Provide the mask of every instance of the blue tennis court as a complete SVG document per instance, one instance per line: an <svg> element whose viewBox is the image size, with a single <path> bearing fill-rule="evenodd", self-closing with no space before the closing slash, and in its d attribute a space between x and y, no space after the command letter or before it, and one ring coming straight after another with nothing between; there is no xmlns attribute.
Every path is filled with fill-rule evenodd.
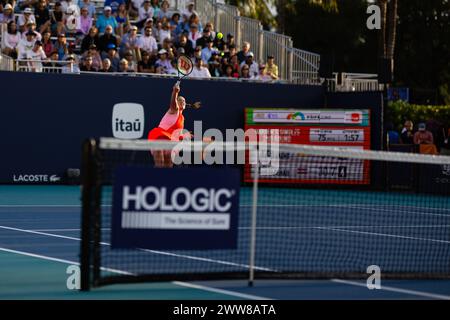
<svg viewBox="0 0 450 320"><path fill-rule="evenodd" d="M66 283L69 276L66 272L68 266L79 263L81 202L79 187L65 186L0 186L0 299L7 299L450 299L450 280L382 280L381 290L369 290L363 280L256 280L254 287L248 287L244 280L226 281L172 282L117 285L107 286L86 292L68 289ZM285 259L287 269L291 260L312 272L316 268L326 269L333 263L344 269L354 262L356 254L362 257L361 266L368 261L381 265L382 269L411 268L411 272L425 270L448 272L450 263L450 201L445 198L439 198L439 205L424 207L425 201L416 195L408 195L396 206L392 194L387 193L370 198L370 193L350 191L327 191L327 205L320 199L319 190L281 189L267 189L260 193L258 206L259 221L257 235L272 233L273 239L284 237L300 243L318 239L317 252L305 254L302 244L292 250L292 259ZM260 268L277 269L280 257L262 255L255 265ZM202 256L189 257L193 268L197 259L209 259L212 264L223 264L212 251ZM241 217L249 214L250 209L246 194L251 191L243 188L241 199ZM133 272L132 268L125 271L111 259L107 272ZM347 248L348 256L333 256L334 246ZM294 220L293 213L300 210L307 217L301 221ZM274 206L279 214L285 212L286 216L282 219L273 216ZM347 203L342 192L359 201ZM109 231L106 227L103 232L106 247ZM248 231L244 223L239 229L243 236ZM279 244L275 241L270 252L276 252ZM321 264L310 261L306 257L315 257ZM404 248L402 256L398 254L398 248ZM187 253L175 259L184 259L188 257ZM346 234L344 239L335 235ZM330 219L330 214L339 218ZM237 261L242 261L242 257L236 257ZM321 220L328 223L318 224ZM235 263L231 260L224 263Z"/></svg>

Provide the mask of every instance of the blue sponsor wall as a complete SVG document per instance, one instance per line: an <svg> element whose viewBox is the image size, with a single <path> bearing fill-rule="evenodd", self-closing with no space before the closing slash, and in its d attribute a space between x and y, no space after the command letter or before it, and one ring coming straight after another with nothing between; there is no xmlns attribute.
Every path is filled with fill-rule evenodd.
<svg viewBox="0 0 450 320"><path fill-rule="evenodd" d="M145 119L144 138L150 129L157 125L168 107L174 79L96 75L73 75L0 72L0 81L2 88L2 97L0 104L0 115L2 122L0 129L2 154L0 176L0 183L41 182L39 183L58 182L58 177L63 177L67 168L80 168L82 141L88 137L112 136L112 112L114 104L126 102L144 105ZM185 80L182 84L182 94L186 97L188 102L201 101L203 106L201 110L187 110L185 127L189 130L193 129L193 120L202 120L204 131L208 128L229 129L242 128L244 123L244 107L306 107L311 108L324 106L324 89L319 86L305 86L217 81ZM57 177L50 181L52 175Z"/></svg>

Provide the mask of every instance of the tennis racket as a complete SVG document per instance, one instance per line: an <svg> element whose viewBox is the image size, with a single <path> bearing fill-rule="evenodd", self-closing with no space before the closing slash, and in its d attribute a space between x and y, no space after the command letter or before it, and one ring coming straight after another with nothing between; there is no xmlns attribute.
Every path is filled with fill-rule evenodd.
<svg viewBox="0 0 450 320"><path fill-rule="evenodd" d="M182 79L190 74L193 70L194 65L192 61L188 56L184 55L180 55L177 59L177 63L178 79L176 85L179 86Z"/></svg>

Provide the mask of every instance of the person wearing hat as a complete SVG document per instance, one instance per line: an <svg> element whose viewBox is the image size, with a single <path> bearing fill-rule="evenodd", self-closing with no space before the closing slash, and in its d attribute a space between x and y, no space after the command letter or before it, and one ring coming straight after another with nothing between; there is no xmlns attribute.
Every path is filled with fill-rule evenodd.
<svg viewBox="0 0 450 320"><path fill-rule="evenodd" d="M170 60L168 59L168 55L167 50L163 49L161 49L158 53L158 59L155 64L156 70L157 68L157 73L161 73L168 74L169 72L172 67Z"/></svg>
<svg viewBox="0 0 450 320"><path fill-rule="evenodd" d="M28 50L26 54L26 59L31 61L28 62L29 70L29 71L34 72L42 72L42 62L40 61L44 61L48 59L42 47L42 42L38 40L34 43L32 50Z"/></svg>
<svg viewBox="0 0 450 320"><path fill-rule="evenodd" d="M266 74L271 77L272 80L277 80L279 79L278 74L278 67L274 62L274 57L273 55L269 55L267 58L267 63L264 70L265 74Z"/></svg>
<svg viewBox="0 0 450 320"><path fill-rule="evenodd" d="M25 37L20 40L18 46L17 45L18 51L18 59L27 59L28 53L29 50L30 52L33 48L36 40L36 36L34 32L33 31L29 31L25 33Z"/></svg>
<svg viewBox="0 0 450 320"><path fill-rule="evenodd" d="M28 7L24 9L22 14L18 17L17 23L19 27L19 28L22 32L26 31L27 25L31 22L36 23L36 19L31 8Z"/></svg>
<svg viewBox="0 0 450 320"><path fill-rule="evenodd" d="M138 10L138 21L137 25L140 26L144 25L145 21L148 19L153 19L154 14L154 10L152 6L151 5L151 1L149 0L144 0L143 3L143 4Z"/></svg>
<svg viewBox="0 0 450 320"><path fill-rule="evenodd" d="M12 5L8 3L3 7L3 13L0 13L0 24L2 23L7 24L11 21L15 21L15 18Z"/></svg>
<svg viewBox="0 0 450 320"><path fill-rule="evenodd" d="M258 76L259 72L259 68L258 63L257 64L254 60L254 56L253 52L249 51L247 53L245 61L240 64L241 69L244 65L247 65L249 68L249 73L251 77L255 77Z"/></svg>
<svg viewBox="0 0 450 320"><path fill-rule="evenodd" d="M186 5L186 9L184 11L183 9L182 15L188 16L187 17L188 19L194 14L198 15L196 11L194 10L195 6L195 4L194 2L190 2Z"/></svg>
<svg viewBox="0 0 450 320"><path fill-rule="evenodd" d="M105 6L103 10L103 15L100 15L97 19L96 26L98 29L100 34L104 33L108 25L112 27L112 34L115 34L118 24L116 18L112 14L112 8L109 6Z"/></svg>
<svg viewBox="0 0 450 320"><path fill-rule="evenodd" d="M80 14L80 8L77 3L78 3L78 0L63 0L62 2L61 0L62 11L66 13L70 8L72 13L75 17L78 17Z"/></svg>
<svg viewBox="0 0 450 320"><path fill-rule="evenodd" d="M434 141L432 133L430 131L426 130L426 124L422 122L423 123L419 123L418 127L418 131L414 134L414 144L418 145L423 144L434 144Z"/></svg>
<svg viewBox="0 0 450 320"><path fill-rule="evenodd" d="M65 32L73 36L75 35L77 29L79 29L79 24L78 26L79 21L77 15L76 17L75 12L72 7L68 7L65 14L64 18Z"/></svg>
<svg viewBox="0 0 450 320"><path fill-rule="evenodd" d="M35 40L43 41L42 40L42 35L37 31L36 30L36 23L33 21L29 21L26 26L25 30L22 34L22 37L25 38L26 34L28 31L32 31L35 35L36 36Z"/></svg>
<svg viewBox="0 0 450 320"><path fill-rule="evenodd" d="M92 67L97 70L101 68L102 64L102 59L97 49L97 46L93 43L92 43L87 51L84 52L81 57L84 61L88 56L92 58Z"/></svg>
<svg viewBox="0 0 450 320"><path fill-rule="evenodd" d="M105 6L110 6L112 10L112 14L116 15L117 12L120 5L122 4L126 4L126 1L124 0L105 0L104 5Z"/></svg>
<svg viewBox="0 0 450 320"><path fill-rule="evenodd" d="M117 53L117 49L115 44L109 43L106 48L107 52L103 52L102 55L103 61L106 57L107 58L110 60L111 66L114 72L118 72L117 71L119 67L120 61L119 57Z"/></svg>
<svg viewBox="0 0 450 320"><path fill-rule="evenodd" d="M76 59L74 55L72 54L70 54L66 56L64 60L65 62L63 67L62 68L62 73L80 73L80 70L78 64L76 63Z"/></svg>
<svg viewBox="0 0 450 320"><path fill-rule="evenodd" d="M133 51L133 55L134 55L138 56L139 44L140 41L138 35L138 29L136 26L132 25L129 28L128 33L126 34L122 37L121 48L121 55L128 51Z"/></svg>

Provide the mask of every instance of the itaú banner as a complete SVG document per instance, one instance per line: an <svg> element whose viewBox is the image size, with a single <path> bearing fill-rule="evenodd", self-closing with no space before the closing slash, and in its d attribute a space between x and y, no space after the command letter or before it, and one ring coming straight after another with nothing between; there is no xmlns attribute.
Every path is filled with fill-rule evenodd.
<svg viewBox="0 0 450 320"><path fill-rule="evenodd" d="M308 124L346 124L366 126L369 124L369 114L368 110L332 109L313 109L309 110L305 109L283 109L249 108L247 111L247 124L265 123Z"/></svg>
<svg viewBox="0 0 450 320"><path fill-rule="evenodd" d="M112 248L182 249L212 249L237 248L237 230L239 201L240 174L238 169L226 168L175 168L170 170L154 168L130 167L119 167L116 172L113 190Z"/></svg>

